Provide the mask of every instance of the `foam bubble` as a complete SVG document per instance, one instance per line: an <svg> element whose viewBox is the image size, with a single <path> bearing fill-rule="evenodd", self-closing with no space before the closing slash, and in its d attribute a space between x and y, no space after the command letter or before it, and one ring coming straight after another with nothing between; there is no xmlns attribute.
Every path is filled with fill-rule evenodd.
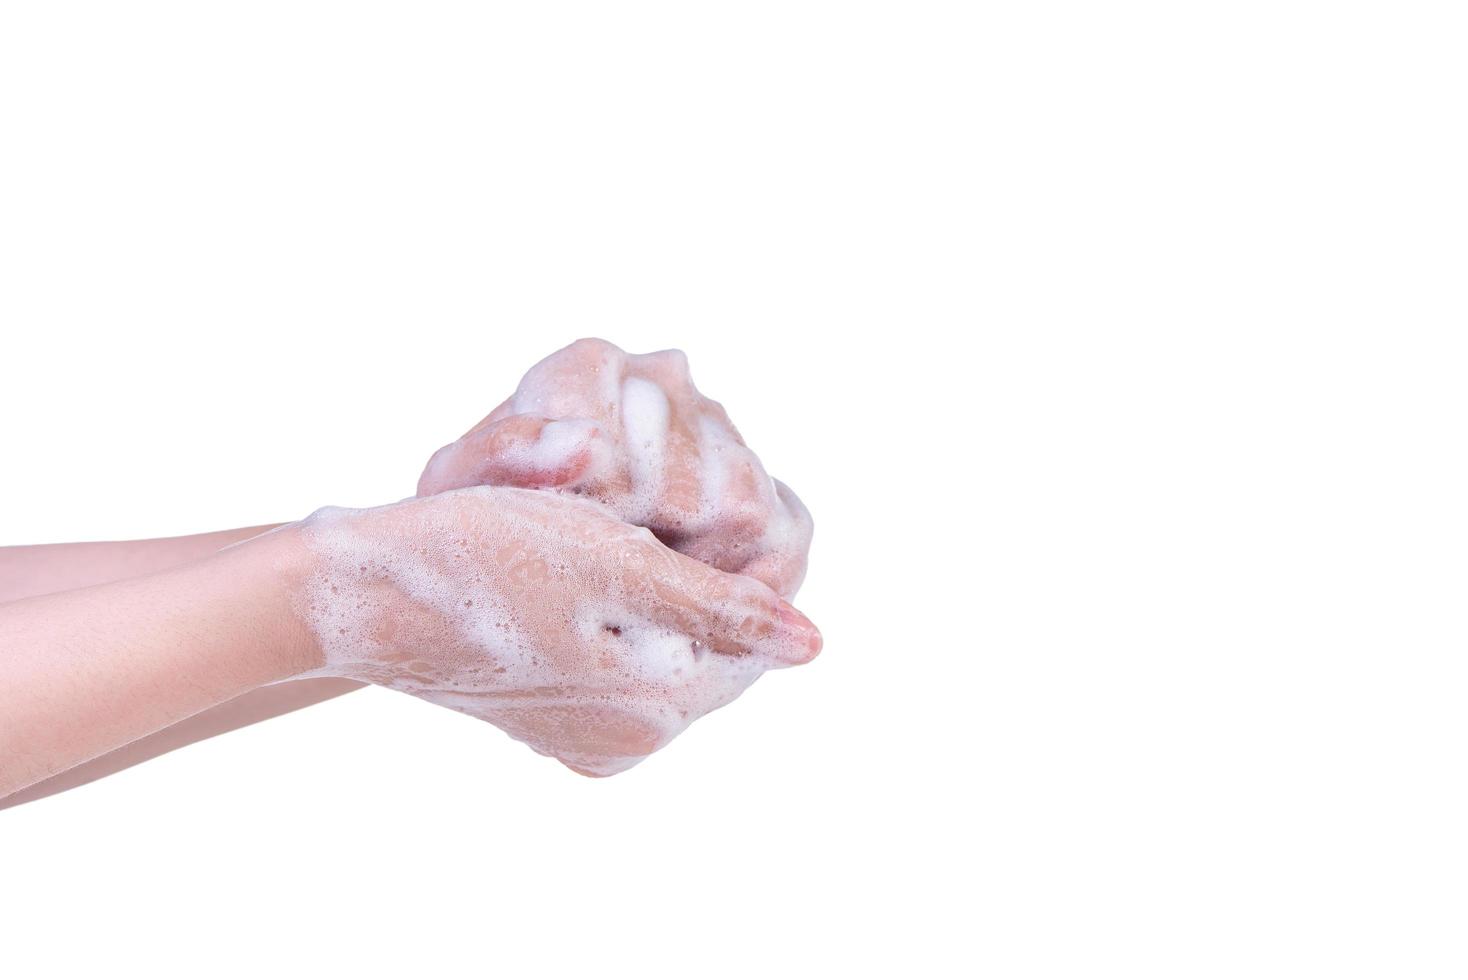
<svg viewBox="0 0 1468 980"><path fill-rule="evenodd" d="M639 503L627 510L636 512L635 517L645 521L653 509L652 502L662 491L666 468L666 449L670 411L668 401L660 388L647 379L634 376L623 382L621 409L627 462L631 475L631 498Z"/></svg>

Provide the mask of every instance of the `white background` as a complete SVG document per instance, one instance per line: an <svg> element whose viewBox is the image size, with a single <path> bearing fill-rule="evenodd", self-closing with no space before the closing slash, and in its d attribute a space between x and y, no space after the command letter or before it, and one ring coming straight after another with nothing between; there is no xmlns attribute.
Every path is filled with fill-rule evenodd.
<svg viewBox="0 0 1468 980"><path fill-rule="evenodd" d="M579 335L601 335L635 351L678 345L769 467L804 497L818 521L812 568L798 604L824 628L827 649L812 666L774 674L633 772L603 782L579 778L471 719L375 689L195 746L67 794L0 813L0 956L6 976L251 975L1231 977L1462 976L1465 951L1465 366L1465 34L1448 3L95 4L6 2L0 8L0 540L12 543L162 535L300 517L323 503L369 505L409 495L424 458L501 401L532 362Z"/></svg>

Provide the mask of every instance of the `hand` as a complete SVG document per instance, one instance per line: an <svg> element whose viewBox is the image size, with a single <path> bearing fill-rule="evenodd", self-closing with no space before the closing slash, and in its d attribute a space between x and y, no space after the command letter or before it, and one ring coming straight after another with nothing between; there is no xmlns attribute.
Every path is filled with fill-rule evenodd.
<svg viewBox="0 0 1468 980"><path fill-rule="evenodd" d="M362 511L327 508L294 528L308 553L299 609L320 645L325 665L311 673L378 683L487 720L534 748L587 775L609 775L629 767L662 746L700 716L733 700L765 670L809 661L820 649L820 635L808 620L755 579L726 573L666 548L649 531L623 523L592 502L522 489L476 487Z"/></svg>
<svg viewBox="0 0 1468 980"><path fill-rule="evenodd" d="M541 361L526 374L515 394L456 442L440 449L430 460L417 486L420 497L467 486L492 485L554 490L600 501L626 522L648 528L667 546L716 568L757 578L787 598L793 597L804 577L812 531L810 514L789 488L768 476L757 457L745 445L721 406L695 390L684 354L675 350L632 356L603 340L581 340Z"/></svg>

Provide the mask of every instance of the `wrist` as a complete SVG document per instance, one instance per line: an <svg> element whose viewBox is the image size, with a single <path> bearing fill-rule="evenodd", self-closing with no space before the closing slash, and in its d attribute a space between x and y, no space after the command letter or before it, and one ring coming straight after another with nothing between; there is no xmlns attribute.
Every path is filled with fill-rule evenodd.
<svg viewBox="0 0 1468 980"><path fill-rule="evenodd" d="M243 605L244 628L254 631L256 642L251 644L252 654L260 659L261 669L275 680L283 680L321 667L323 660L319 642L302 617L297 600L311 571L311 555L302 541L298 525L289 524L223 549L207 561L212 570Z"/></svg>

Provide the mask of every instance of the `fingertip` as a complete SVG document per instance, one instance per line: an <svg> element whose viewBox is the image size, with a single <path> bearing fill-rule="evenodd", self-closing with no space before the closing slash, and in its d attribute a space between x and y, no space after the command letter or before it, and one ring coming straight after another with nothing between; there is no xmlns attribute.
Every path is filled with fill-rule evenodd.
<svg viewBox="0 0 1468 980"><path fill-rule="evenodd" d="M809 510L800 498L788 485L777 479L772 478L777 498L786 508L795 521L806 529L808 534L813 527L813 519Z"/></svg>
<svg viewBox="0 0 1468 980"><path fill-rule="evenodd" d="M809 659L814 659L820 653L823 648L823 636L818 629L814 629L808 641Z"/></svg>
<svg viewBox="0 0 1468 980"><path fill-rule="evenodd" d="M813 622L792 605L782 599L778 604L777 613L781 628L777 632L781 645L777 654L782 661L794 665L808 663L819 654L823 646L823 637Z"/></svg>
<svg viewBox="0 0 1468 980"><path fill-rule="evenodd" d="M676 377L687 378L691 375L687 355L680 349L670 348L643 354L638 356L644 364L660 366L670 371Z"/></svg>
<svg viewBox="0 0 1468 980"><path fill-rule="evenodd" d="M458 443L452 443L437 450L430 458L421 475L416 488L416 496L421 497L430 496L466 485L462 483L457 484L450 478L451 458Z"/></svg>

